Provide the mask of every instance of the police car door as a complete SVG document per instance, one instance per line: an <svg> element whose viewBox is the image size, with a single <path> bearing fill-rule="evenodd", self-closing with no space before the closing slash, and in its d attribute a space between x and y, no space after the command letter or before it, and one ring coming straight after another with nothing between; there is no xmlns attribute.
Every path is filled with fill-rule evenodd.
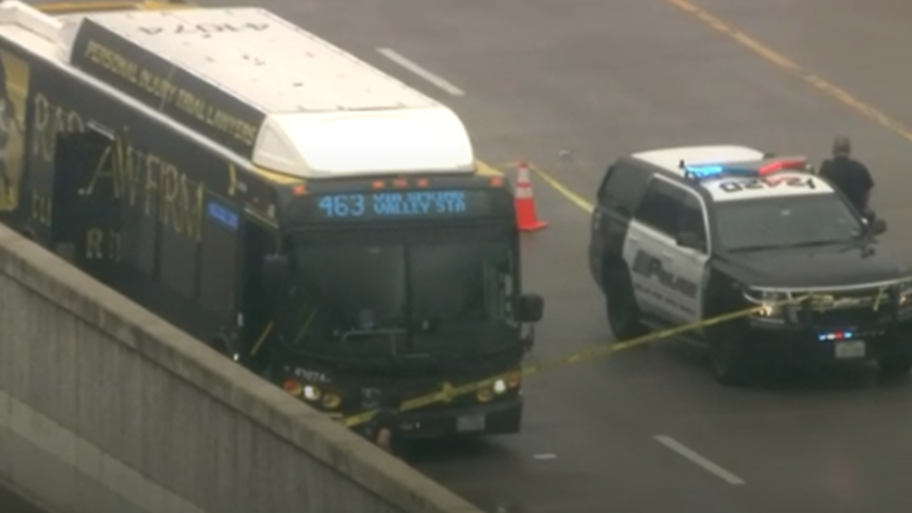
<svg viewBox="0 0 912 513"><path fill-rule="evenodd" d="M692 190L685 191L677 219L678 223L674 239L667 241L674 256L668 269L676 276L674 288L677 294L679 308L675 310L680 322L694 322L702 320L703 292L707 275L707 268L711 247L709 235L708 217L704 201Z"/></svg>
<svg viewBox="0 0 912 513"><path fill-rule="evenodd" d="M680 247L677 243L681 215L685 212L685 201L692 192L660 176L656 176L651 183L630 224L624 250L624 258L630 270L637 302L644 314L655 316L667 322L689 322L700 317L700 291L705 258L701 267L695 250Z"/></svg>

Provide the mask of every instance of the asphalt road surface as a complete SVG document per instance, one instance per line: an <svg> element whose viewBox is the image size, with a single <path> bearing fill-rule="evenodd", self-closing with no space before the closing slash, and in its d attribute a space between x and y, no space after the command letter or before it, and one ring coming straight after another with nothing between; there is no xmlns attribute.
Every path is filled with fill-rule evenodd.
<svg viewBox="0 0 912 513"><path fill-rule="evenodd" d="M28 502L4 487L0 487L0 513L42 513L40 510Z"/></svg>
<svg viewBox="0 0 912 513"><path fill-rule="evenodd" d="M539 212L551 225L526 239L526 288L544 294L548 302L534 358L556 355L610 339L602 301L588 275L586 256L588 215L586 211L607 161L632 150L683 144L732 142L822 158L836 133L852 136L857 154L872 167L879 185L872 202L891 225L886 241L912 261L912 243L903 221L911 208L903 199L912 186L912 130L912 104L907 98L912 75L906 48L912 47L912 3L889 0L701 0L694 4L679 0L383 0L263 0L262 4L455 107L471 129L481 158L495 165L526 158L572 192L565 194L535 178ZM912 386L909 382L879 383L868 369L851 368L812 376L772 376L768 383L750 390L727 390L714 384L699 352L670 343L661 344L529 380L525 432L511 438L425 447L415 466L491 513L652 513L666 511L685 513L897 512L911 509Z"/></svg>

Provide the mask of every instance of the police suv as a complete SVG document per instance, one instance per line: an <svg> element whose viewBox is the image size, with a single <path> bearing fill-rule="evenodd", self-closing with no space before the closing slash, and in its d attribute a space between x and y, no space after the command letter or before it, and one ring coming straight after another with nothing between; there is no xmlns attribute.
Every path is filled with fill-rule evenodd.
<svg viewBox="0 0 912 513"><path fill-rule="evenodd" d="M828 182L812 173L804 158L783 158L744 146L695 146L641 152L621 158L609 167L598 191L598 204L591 221L590 264L592 275L606 297L608 321L620 340L643 334L646 330L680 326L755 306L756 313L694 331L689 335L708 347L714 375L724 385L744 384L763 361L777 360L798 363L827 363L846 360L875 360L884 375L906 375L912 367L912 270L878 245L874 237L887 230L884 220L867 220Z"/></svg>

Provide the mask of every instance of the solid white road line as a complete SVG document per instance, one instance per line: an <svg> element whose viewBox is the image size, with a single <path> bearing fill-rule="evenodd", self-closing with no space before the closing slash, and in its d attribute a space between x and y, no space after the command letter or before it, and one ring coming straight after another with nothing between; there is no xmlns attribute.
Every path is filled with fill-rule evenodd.
<svg viewBox="0 0 912 513"><path fill-rule="evenodd" d="M427 70L393 50L389 48L377 48L378 52L392 61L396 63L446 92L454 96L464 96L465 92L446 80L435 74Z"/></svg>
<svg viewBox="0 0 912 513"><path fill-rule="evenodd" d="M657 435L653 438L661 444L680 455L732 485L742 485L746 484L744 480L711 461L667 435Z"/></svg>

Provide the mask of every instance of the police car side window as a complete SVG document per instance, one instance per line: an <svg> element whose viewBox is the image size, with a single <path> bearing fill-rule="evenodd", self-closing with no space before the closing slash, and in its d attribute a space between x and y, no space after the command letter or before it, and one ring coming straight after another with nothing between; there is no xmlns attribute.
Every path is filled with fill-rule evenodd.
<svg viewBox="0 0 912 513"><path fill-rule="evenodd" d="M691 193L684 194L678 221L677 233L682 233L687 232L695 234L704 244L707 242L707 229L704 218L702 205L696 196Z"/></svg>
<svg viewBox="0 0 912 513"><path fill-rule="evenodd" d="M648 189L635 214L636 219L640 222L671 237L675 237L678 232L680 215L686 193L683 189L674 186L662 180L654 179Z"/></svg>
<svg viewBox="0 0 912 513"><path fill-rule="evenodd" d="M623 162L619 162L609 167L598 191L598 201L602 207L626 217L630 217L636 209L645 188L645 184L649 177L648 172L633 167Z"/></svg>
<svg viewBox="0 0 912 513"><path fill-rule="evenodd" d="M598 191L597 196L599 203L603 203L607 199L611 198L608 187L616 173L617 165L613 165L608 168L604 177L599 187Z"/></svg>

